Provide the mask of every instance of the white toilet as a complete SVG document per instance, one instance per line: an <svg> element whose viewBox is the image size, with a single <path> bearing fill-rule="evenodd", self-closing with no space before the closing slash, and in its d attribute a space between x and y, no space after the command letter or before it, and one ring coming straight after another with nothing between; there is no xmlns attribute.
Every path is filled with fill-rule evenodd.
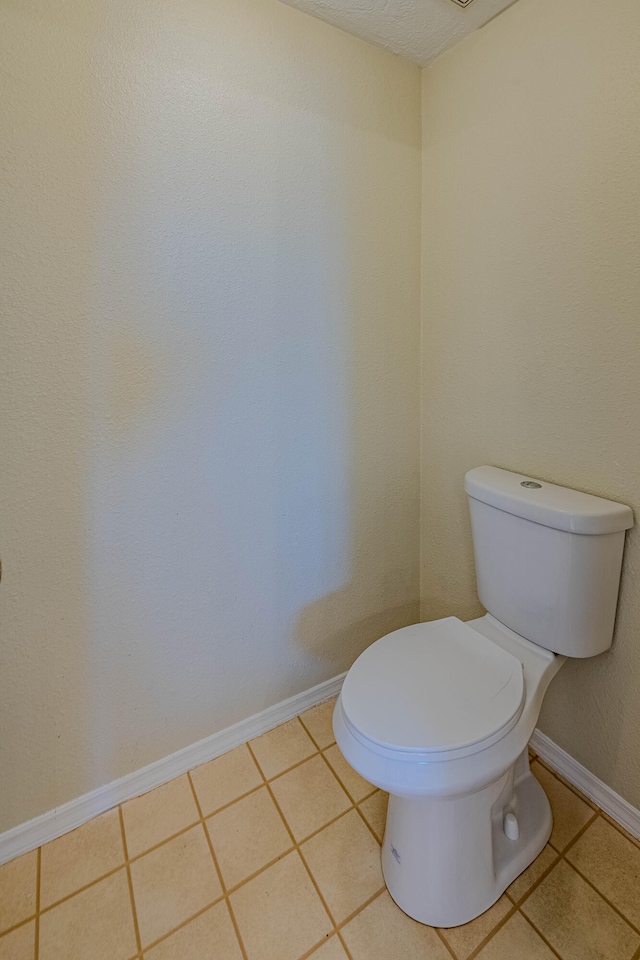
<svg viewBox="0 0 640 960"><path fill-rule="evenodd" d="M390 794L381 861L388 891L404 912L422 923L446 927L464 924L488 909L542 850L551 833L552 819L548 799L529 769L527 745L536 725L545 691L567 657L592 657L606 650L612 642L625 533L633 524L632 511L626 506L485 465L467 473L465 487L469 496L479 599L489 613L465 624L455 616L402 628L373 643L355 662L345 680L333 717L335 736L345 758L363 777Z"/></svg>

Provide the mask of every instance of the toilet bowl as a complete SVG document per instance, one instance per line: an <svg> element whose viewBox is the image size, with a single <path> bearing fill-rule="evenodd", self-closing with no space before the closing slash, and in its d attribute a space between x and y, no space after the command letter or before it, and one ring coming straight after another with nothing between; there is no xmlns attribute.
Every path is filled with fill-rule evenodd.
<svg viewBox="0 0 640 960"><path fill-rule="evenodd" d="M611 645L625 531L634 521L628 507L485 466L467 474L480 599L489 611L485 616L465 623L454 616L404 627L376 641L358 658L346 677L332 717L336 741L349 764L366 779L390 795L381 857L388 892L405 913L424 924L446 927L464 924L488 909L542 850L551 833L552 819L548 798L529 770L528 743L536 725L545 692L567 656L592 656Z"/></svg>
<svg viewBox="0 0 640 960"><path fill-rule="evenodd" d="M453 926L467 922L486 910L541 851L550 836L552 821L547 797L529 770L527 745L535 727L545 691L566 658L537 647L488 616L466 623L453 617L403 628L374 643L347 677L334 711L334 730L339 747L350 765L369 781L390 794L382 857L383 872L390 894L412 918L436 926ZM420 671L434 689L421 690ZM505 831L505 819L512 835L515 828L519 837L510 840ZM474 657L468 671L464 662L469 653Z"/></svg>

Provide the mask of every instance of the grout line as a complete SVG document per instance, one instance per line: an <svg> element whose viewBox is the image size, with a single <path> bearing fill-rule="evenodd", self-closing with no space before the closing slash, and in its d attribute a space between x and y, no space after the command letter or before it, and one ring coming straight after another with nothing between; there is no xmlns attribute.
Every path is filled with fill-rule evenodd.
<svg viewBox="0 0 640 960"><path fill-rule="evenodd" d="M36 897L34 935L34 960L39 960L39 946L40 924L40 911L41 889L41 862L42 848L38 846L37 855L36 892Z"/></svg>
<svg viewBox="0 0 640 960"><path fill-rule="evenodd" d="M607 896L600 891L593 881L592 881L575 866L571 861L567 860L567 865L577 873L598 895L602 899L640 936L640 929L627 918L615 904L609 900Z"/></svg>
<svg viewBox="0 0 640 960"><path fill-rule="evenodd" d="M516 905L512 905L505 915L501 918L495 926L490 932L473 950L465 960L474 960L485 946L489 943L493 936L499 932L517 911Z"/></svg>
<svg viewBox="0 0 640 960"><path fill-rule="evenodd" d="M122 807L120 804L118 810L126 868L126 872L132 912L138 954L142 955L142 949L141 938L138 921L132 880L127 845Z"/></svg>
<svg viewBox="0 0 640 960"><path fill-rule="evenodd" d="M608 814L607 814L600 808L600 813L603 820L609 825L613 827L629 842L637 848L640 848L640 840L631 834Z"/></svg>
<svg viewBox="0 0 640 960"><path fill-rule="evenodd" d="M439 938L443 945L447 950L453 959L454 960L458 960L456 955L444 936L440 928L433 927L433 929Z"/></svg>
<svg viewBox="0 0 640 960"><path fill-rule="evenodd" d="M342 920L336 923L336 929L339 931L345 927L361 912L371 903L383 894L386 890L386 886L383 881L383 885L378 889L365 901Z"/></svg>
<svg viewBox="0 0 640 960"><path fill-rule="evenodd" d="M196 791L189 771L187 776L192 792L200 818L200 822L206 838L224 898L236 935L244 960L248 960L246 949L243 942L235 914L232 907L219 863L215 853L211 839L205 821Z"/></svg>
<svg viewBox="0 0 640 960"><path fill-rule="evenodd" d="M337 930L337 937L339 941L348 960L353 960L353 956L342 934L341 930Z"/></svg>
<svg viewBox="0 0 640 960"><path fill-rule="evenodd" d="M277 800L271 788L269 781L265 777L265 785L279 813L283 823L293 843L297 853L326 912L333 929L336 934L338 929L335 919L326 902L304 856ZM343 815L350 811L344 811ZM249 745L250 752L253 752ZM324 760L328 767L328 762Z"/></svg>
<svg viewBox="0 0 640 960"><path fill-rule="evenodd" d="M336 926L337 935L345 953L349 960L353 960L352 952L349 949L343 934L343 931L348 924L378 898L383 895L386 890L385 886L369 898L355 911Z"/></svg>
<svg viewBox="0 0 640 960"><path fill-rule="evenodd" d="M127 862L134 863L151 853L155 851L160 847L173 840L183 835L187 832L192 829L200 823L200 819L196 819L187 826L186 826L150 847L145 849L141 852L127 859Z"/></svg>
<svg viewBox="0 0 640 960"><path fill-rule="evenodd" d="M538 935L543 941L549 949L558 960L563 960L563 959L546 937L535 925L526 914L519 910L518 911L519 913L529 925Z"/></svg>
<svg viewBox="0 0 640 960"><path fill-rule="evenodd" d="M217 814L226 810L237 802L246 798L255 793L263 787L263 783L260 783L258 786L254 787L242 794L241 794L233 800L227 802L219 807L217 807L209 813L203 815L204 819L210 819Z"/></svg>
<svg viewBox="0 0 640 960"><path fill-rule="evenodd" d="M557 854L556 858L542 874L536 880L517 902L509 895L511 902L515 904L513 908L494 929L489 937L485 939L466 960L472 960L499 930L516 912L520 912L541 937L556 957L561 957L533 922L521 909L532 894L546 879L561 861L565 860L565 854L573 847L599 816L599 811L594 811L594 815L588 820L565 847L562 852L557 851L555 847L551 847ZM605 902L610 903L597 889L590 884L596 892ZM616 910L625 921L630 923L620 912ZM565 861L571 867L570 861Z"/></svg>
<svg viewBox="0 0 640 960"><path fill-rule="evenodd" d="M321 751L321 755L340 784L352 801L354 805L361 803L373 796L378 790L378 788L371 784L372 790L360 799L356 799L351 793L349 789L326 756L324 751ZM364 781L368 783L370 781Z"/></svg>
<svg viewBox="0 0 640 960"><path fill-rule="evenodd" d="M295 847L290 848L288 852L314 838L326 828L334 824L349 813L354 808L352 804L351 806L327 822L299 841L294 838L293 841ZM270 790L268 792L276 804L279 813L283 816L281 812L278 804ZM257 873L259 873L266 868L261 868ZM293 835L289 829L290 836L294 836Z"/></svg>
<svg viewBox="0 0 640 960"><path fill-rule="evenodd" d="M572 784L554 769L538 756L535 759L542 767L588 806L592 809L596 810L600 809L595 802L582 793Z"/></svg>
<svg viewBox="0 0 640 960"><path fill-rule="evenodd" d="M34 913L25 918L12 926L7 928L0 931L0 938L10 933L12 933L36 919L36 914Z"/></svg>
<svg viewBox="0 0 640 960"><path fill-rule="evenodd" d="M321 752L316 750L311 754L282 771L279 772L270 777L266 776L260 767L259 768L261 774L266 782L272 782L283 777L312 759L317 756L322 755Z"/></svg>
<svg viewBox="0 0 640 960"><path fill-rule="evenodd" d="M566 859L566 855L597 819L602 816L601 811L597 810L587 823L581 828L570 842L564 849L558 858L532 886L519 903L518 907L529 922L543 938L547 942L544 936L522 909L530 895L542 882L553 869L562 861L588 884L587 885L636 933L640 935L640 929L633 924L598 888L595 884L578 869L574 865L570 860ZM640 948L637 955L640 959Z"/></svg>
<svg viewBox="0 0 640 960"><path fill-rule="evenodd" d="M366 900L363 904L342 921L335 926L340 933L351 921L376 900L386 892L386 886L383 887Z"/></svg>
<svg viewBox="0 0 640 960"><path fill-rule="evenodd" d="M297 960L307 960L321 947L328 942L338 935L333 930L330 934L325 937L320 941L316 942L312 947L301 955Z"/></svg>
<svg viewBox="0 0 640 960"><path fill-rule="evenodd" d="M318 828L308 835L305 836L302 840L298 841L294 839L295 846L297 847L301 846L317 836L319 834L326 828L336 823L336 822L344 817L354 809L353 805L348 808L349 809L343 811L332 819L326 822L323 826Z"/></svg>
<svg viewBox="0 0 640 960"><path fill-rule="evenodd" d="M148 951L163 942L193 921L217 905L224 902L224 895L220 894L217 898L213 900L200 909L195 913L184 920L155 940L145 946L144 951Z"/></svg>
<svg viewBox="0 0 640 960"><path fill-rule="evenodd" d="M356 802L353 800L344 787L343 787L348 798L351 802L351 806L347 809L309 835L303 838L300 842L301 845L311 839L327 827L331 825L351 811L354 808L366 826L373 836L379 847L383 843L377 836ZM330 771L342 786L341 782L326 759L323 754L321 754ZM372 796L378 791L376 787L373 793L364 798L362 802Z"/></svg>
<svg viewBox="0 0 640 960"><path fill-rule="evenodd" d="M367 794L360 799L353 803L360 804L365 802L368 800L378 792L384 792L379 788L373 787L370 793Z"/></svg>
<svg viewBox="0 0 640 960"><path fill-rule="evenodd" d="M355 806L364 802L376 793L380 789L372 785L371 791L361 798L356 800L352 795L347 786L343 781L337 771L335 770L326 756L326 752L338 744L334 741L322 747L305 724L301 714L298 719L313 742L318 751L329 765L331 771L350 798ZM328 701L321 701L323 703Z"/></svg>
<svg viewBox="0 0 640 960"><path fill-rule="evenodd" d="M340 787L343 791L353 807L357 803L351 796L333 769L327 758L325 756L322 752L318 755L322 758L326 767L334 778L335 778Z"/></svg>
<svg viewBox="0 0 640 960"><path fill-rule="evenodd" d="M552 862L538 878L534 881L520 898L516 899L506 891L504 892L514 904L519 907L529 896L547 877L563 857L553 848L552 848L556 854L555 858Z"/></svg>
<svg viewBox="0 0 640 960"><path fill-rule="evenodd" d="M302 714L297 717L303 728L312 741L316 747L318 751L328 749L335 744L335 739L331 744L327 744L325 747L321 747L320 745L307 726L302 718ZM322 704L328 701L321 701ZM314 709L313 707L309 709Z"/></svg>
<svg viewBox="0 0 640 960"><path fill-rule="evenodd" d="M329 934L316 943L296 960L309 960L321 947L335 939L342 943L340 935L335 929ZM349 960L352 960L351 954L345 949Z"/></svg>
<svg viewBox="0 0 640 960"><path fill-rule="evenodd" d="M287 856L295 851L295 847L291 846L264 865L232 886L228 888L227 892L229 897L243 886L253 880L265 871L279 862Z"/></svg>
<svg viewBox="0 0 640 960"><path fill-rule="evenodd" d="M56 901L40 909L40 915L50 912L54 908L63 904L78 894L82 893L101 882L102 880L107 879L127 867L127 860L123 860L118 866L105 873L100 875L99 877L80 887Z"/></svg>
<svg viewBox="0 0 640 960"><path fill-rule="evenodd" d="M341 785L347 796L351 801L351 805L350 809L355 809L358 814L375 839L379 846L381 846L382 841L379 840L372 828L360 810L357 803L353 799L344 786L326 758L321 751L320 755L331 773ZM341 814L340 817L351 811L348 810ZM369 797L365 797L361 802L362 802ZM372 796L375 792L375 789L374 792L368 796ZM311 838L308 836L305 841ZM328 822L325 826L330 826ZM336 820L340 818L337 816Z"/></svg>
<svg viewBox="0 0 640 960"><path fill-rule="evenodd" d="M565 847L563 851L558 850L550 844L549 844L557 855L555 860L539 878L534 882L517 903L518 909L521 909L531 895L544 881L565 857L565 855L588 829L599 815L595 811L594 814L581 828L572 839Z"/></svg>
<svg viewBox="0 0 640 960"><path fill-rule="evenodd" d="M379 890L370 897L347 917L335 926L340 940L350 959L351 955L342 935L342 932L347 925L366 909L376 900L384 894L387 889L385 885L381 890Z"/></svg>
<svg viewBox="0 0 640 960"><path fill-rule="evenodd" d="M384 832L382 838L378 838L378 837L373 828L358 805L356 803L355 808L360 817L363 821L365 825L373 836L377 844L381 847L384 840Z"/></svg>
<svg viewBox="0 0 640 960"><path fill-rule="evenodd" d="M590 827L598 817L598 811L594 811L593 814L585 824L579 829L575 835L561 850L554 847L560 855L561 859L565 857L567 852L571 849Z"/></svg>
<svg viewBox="0 0 640 960"><path fill-rule="evenodd" d="M632 960L640 960L640 946L637 951L636 951L631 959Z"/></svg>

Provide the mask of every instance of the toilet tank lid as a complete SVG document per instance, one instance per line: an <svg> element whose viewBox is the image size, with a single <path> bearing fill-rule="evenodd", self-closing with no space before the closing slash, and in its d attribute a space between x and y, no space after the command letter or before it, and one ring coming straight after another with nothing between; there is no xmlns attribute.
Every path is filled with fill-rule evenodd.
<svg viewBox="0 0 640 960"><path fill-rule="evenodd" d="M469 471L465 477L465 490L469 496L506 512L540 524L577 534L597 535L621 531L632 527L634 523L631 508L625 505L491 466L480 466Z"/></svg>

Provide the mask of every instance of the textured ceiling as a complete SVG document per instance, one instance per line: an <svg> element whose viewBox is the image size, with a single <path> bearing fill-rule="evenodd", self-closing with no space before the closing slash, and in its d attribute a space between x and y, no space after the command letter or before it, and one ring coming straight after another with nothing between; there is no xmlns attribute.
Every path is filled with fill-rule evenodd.
<svg viewBox="0 0 640 960"><path fill-rule="evenodd" d="M426 65L438 55L510 5L515 0L474 0L464 9L451 0L283 0L289 5L316 16L368 41L375 43L422 65Z"/></svg>

